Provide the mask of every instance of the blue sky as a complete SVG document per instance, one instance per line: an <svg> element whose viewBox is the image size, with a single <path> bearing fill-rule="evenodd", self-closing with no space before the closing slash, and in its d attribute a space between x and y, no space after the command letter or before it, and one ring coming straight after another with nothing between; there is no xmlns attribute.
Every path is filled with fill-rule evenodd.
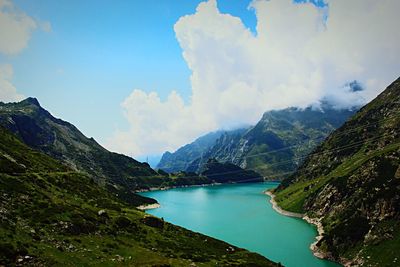
<svg viewBox="0 0 400 267"><path fill-rule="evenodd" d="M13 53L2 50L3 44L13 47L12 41L0 40L0 90L16 90L19 95L37 97L43 106L56 116L75 124L85 135L93 137L108 148L143 159L148 155L158 155L167 150L174 150L204 133L222 128L230 129L242 124L253 124L267 110L292 106L304 107L327 97L335 100L339 107L371 99L397 75L400 38L396 26L400 21L394 10L400 5L398 0L387 0L382 4L373 0L353 0L350 4L344 0L327 1L315 0L308 6L307 1L275 0L270 1L230 0L136 0L132 1L78 0L59 1L47 0L0 0L0 9L2 3L12 3L0 13L0 19L9 13L27 17L36 23L35 27L26 23L27 32L19 39L26 46ZM345 85L354 80L360 81L367 88L362 92L352 93ZM14 37L12 30L0 25L0 31ZM384 49L388 55L381 55ZM385 44L376 40L386 40Z"/></svg>
<svg viewBox="0 0 400 267"><path fill-rule="evenodd" d="M155 0L115 1L35 1L15 0L13 4L33 18L51 22L51 32L35 31L32 36L28 47L16 56L1 56L1 61L11 63L14 69L13 83L24 96L33 96L38 98L40 102L54 114L73 123L86 134L102 141L113 132L115 127L122 128L127 127L120 108L120 104L133 88L139 88L145 91L157 91L164 99L172 89L177 90L187 102L190 96L190 71L182 57L182 51L175 37L173 26L181 16L194 13L196 7L200 1ZM227 0L218 2L222 11L240 16L248 26L254 30L256 22L254 12L246 9L250 1L236 0Z"/></svg>
<svg viewBox="0 0 400 267"><path fill-rule="evenodd" d="M190 71L182 57L182 51L175 37L173 26L181 16L194 13L201 0L150 0L116 1L95 0L80 1L76 0L70 1L36 0L32 1L14 0L14 5L33 18L51 22L51 32L36 31L32 36L28 48L16 56L1 56L1 60L12 64L14 69L14 84L23 95L37 97L43 105L56 115L74 123L86 134L101 140L110 135L115 127L124 128L126 123L119 108L120 104L133 88L139 88L145 91L157 91L164 99L172 89L178 91L187 102L190 96ZM221 12L240 17L245 25L254 32L256 24L254 11L248 9L250 0L222 0L217 3Z"/></svg>

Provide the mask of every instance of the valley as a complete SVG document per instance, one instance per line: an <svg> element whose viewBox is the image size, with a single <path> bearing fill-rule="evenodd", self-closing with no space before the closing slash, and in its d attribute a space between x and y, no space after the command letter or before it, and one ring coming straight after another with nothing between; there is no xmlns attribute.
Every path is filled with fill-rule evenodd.
<svg viewBox="0 0 400 267"><path fill-rule="evenodd" d="M277 139L272 138L270 130L261 132L258 138L263 142L275 141L269 145L269 152L259 152L263 156L291 148L291 158L279 157L263 161L273 167L276 162L294 164L281 183L262 183L269 177L279 181L284 169L267 175L212 157L203 165L200 173L185 171L170 172L151 169L149 165L120 154L110 152L102 147L92 138L87 138L73 125L54 117L40 105L37 99L30 98L18 103L0 104L1 153L0 162L2 237L0 260L5 264L25 263L30 265L75 263L81 265L121 263L134 266L155 266L162 263L178 266L192 263L207 266L216 264L230 266L249 264L253 266L295 266L299 262L308 266L338 266L332 262L316 258L308 247L314 242L311 250L319 257L345 264L391 264L396 262L399 207L398 189L399 147L399 81L395 81L378 97L360 110L335 131L329 125L325 132L334 131L306 157L295 153L293 149L303 149L305 154L304 144L276 147ZM202 152L196 152L195 156L208 154L204 148L215 142L239 143L245 130L237 130L238 141L224 141L230 133L217 132L206 140ZM311 223L317 224L320 236L315 243L315 228L298 218L285 218L300 213ZM297 111L291 110L293 121L307 114L316 119L315 110ZM271 190L275 201L275 207L282 215L275 212L264 193L265 189ZM265 127L278 127L270 119ZM380 247L387 249L385 254L376 254ZM277 116L283 124L285 111ZM184 148L187 154L194 143ZM307 117L306 122L312 125L313 120ZM255 126L248 134L262 126ZM288 243L295 245L289 250Z"/></svg>
<svg viewBox="0 0 400 267"><path fill-rule="evenodd" d="M400 0L136 0L102 1L0 0L0 267L32 266L123 267L400 267L400 30Z"/></svg>

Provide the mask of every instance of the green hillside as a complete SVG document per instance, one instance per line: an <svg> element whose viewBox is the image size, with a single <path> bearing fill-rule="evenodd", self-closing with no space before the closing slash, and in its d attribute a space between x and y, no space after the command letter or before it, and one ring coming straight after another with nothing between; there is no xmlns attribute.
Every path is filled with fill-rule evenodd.
<svg viewBox="0 0 400 267"><path fill-rule="evenodd" d="M209 183L208 179L196 176L192 176L187 179L183 177L167 176L154 171L147 163L141 163L127 156L120 154L111 152L102 147L92 138L88 138L81 133L74 125L52 116L48 111L41 107L37 99L33 98L27 98L26 100L16 103L4 103L0 102L0 125L8 129L20 138L24 143L32 148L40 151L60 161L71 169L84 173L93 178L95 182L120 198L133 204L143 204L154 203L157 201L134 195L135 191L144 189L197 184Z"/></svg>
<svg viewBox="0 0 400 267"><path fill-rule="evenodd" d="M139 211L98 186L90 176L81 172L77 172L44 154L28 147L6 129L0 127L0 266L7 266L177 266L276 266L271 262L257 254L240 249L223 242L173 225Z"/></svg>
<svg viewBox="0 0 400 267"><path fill-rule="evenodd" d="M289 211L306 213L311 217L320 219L325 229L324 237L318 244L321 251L325 252L327 257L344 262L350 260L360 265L371 266L399 266L400 238L400 80L397 80L374 100L364 107L340 128L333 133L306 159L304 163L295 174L286 179L276 191L276 200L281 207Z"/></svg>

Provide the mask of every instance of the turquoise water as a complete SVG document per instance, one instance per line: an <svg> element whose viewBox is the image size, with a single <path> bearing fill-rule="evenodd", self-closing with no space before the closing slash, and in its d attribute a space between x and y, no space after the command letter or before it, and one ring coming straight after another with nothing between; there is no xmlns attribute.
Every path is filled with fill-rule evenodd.
<svg viewBox="0 0 400 267"><path fill-rule="evenodd" d="M256 183L250 184L223 185L174 189L163 191L157 191L142 193L142 195L154 198L161 204L161 208L146 211L151 214L163 218L167 221L194 231L202 233L260 254L276 262L280 262L289 267L336 267L340 265L314 257L309 248L310 244L314 241L317 234L316 228L300 219L287 217L279 214L273 210L269 201L269 197L263 194L263 190L275 187L277 183Z"/></svg>

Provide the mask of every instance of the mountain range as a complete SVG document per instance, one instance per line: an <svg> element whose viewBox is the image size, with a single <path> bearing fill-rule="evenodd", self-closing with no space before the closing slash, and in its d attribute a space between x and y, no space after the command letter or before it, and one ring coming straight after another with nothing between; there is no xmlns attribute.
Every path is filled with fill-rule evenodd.
<svg viewBox="0 0 400 267"><path fill-rule="evenodd" d="M215 159L222 163L231 163L246 169L255 171L270 180L278 180L282 179L295 170L308 154L334 130L341 126L358 108L344 109L336 109L327 103L323 103L320 107L309 107L304 109L290 108L266 112L256 125L248 128L219 132L206 135L179 149L174 153L165 152L157 168L167 171L183 170L191 172L202 173L209 159ZM205 146L203 140L207 140Z"/></svg>
<svg viewBox="0 0 400 267"><path fill-rule="evenodd" d="M193 142L182 147L178 149L175 153L165 152L162 157L156 168L171 173L182 171L190 170L190 166L191 162L201 157L211 146L215 144L216 140L225 132L221 131L215 131L217 132L212 132L198 138Z"/></svg>

